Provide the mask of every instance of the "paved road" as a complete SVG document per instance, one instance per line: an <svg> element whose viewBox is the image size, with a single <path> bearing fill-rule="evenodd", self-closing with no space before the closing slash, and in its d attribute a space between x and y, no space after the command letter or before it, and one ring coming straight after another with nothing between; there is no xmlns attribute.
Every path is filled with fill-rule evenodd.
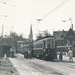
<svg viewBox="0 0 75 75"><path fill-rule="evenodd" d="M36 59L35 58L31 59L26 59L22 56L24 55L19 54L15 55L18 57L14 58L10 58L10 60L18 71L19 71L21 75L75 75L75 63L70 63L68 62L68 58L66 57L64 57L64 61L60 62L59 59L56 63L54 60L54 62L42 60Z"/></svg>

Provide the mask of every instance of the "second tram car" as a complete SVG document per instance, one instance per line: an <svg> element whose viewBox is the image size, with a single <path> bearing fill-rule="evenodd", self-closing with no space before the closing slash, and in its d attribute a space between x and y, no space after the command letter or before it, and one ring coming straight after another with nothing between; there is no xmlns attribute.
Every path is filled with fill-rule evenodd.
<svg viewBox="0 0 75 75"><path fill-rule="evenodd" d="M32 43L24 45L24 58L30 58L31 60L32 54Z"/></svg>

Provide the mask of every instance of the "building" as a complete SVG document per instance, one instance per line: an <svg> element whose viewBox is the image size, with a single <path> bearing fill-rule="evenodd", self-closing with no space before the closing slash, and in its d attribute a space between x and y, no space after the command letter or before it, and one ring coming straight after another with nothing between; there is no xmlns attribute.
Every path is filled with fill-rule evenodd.
<svg viewBox="0 0 75 75"><path fill-rule="evenodd" d="M3 57L5 53L6 55L7 56L9 57L10 55L10 48L14 46L14 41L12 37L10 36L4 36L0 38L0 58L2 55Z"/></svg>
<svg viewBox="0 0 75 75"><path fill-rule="evenodd" d="M33 34L32 29L32 25L31 23L30 29L29 40L31 42L33 42Z"/></svg>
<svg viewBox="0 0 75 75"><path fill-rule="evenodd" d="M57 47L59 47L59 50L57 51L68 51L69 46L73 52L73 56L75 56L75 30L74 32L72 28L70 28L69 31L63 31L65 30L61 31L55 31L53 32L53 36L56 38L57 42Z"/></svg>
<svg viewBox="0 0 75 75"><path fill-rule="evenodd" d="M66 45L67 43L68 45L73 45L75 43L75 31L72 30L70 27L69 31L65 31L63 30L63 31L55 31L53 32L53 36L58 40L58 46L60 46L60 45ZM62 41L62 40L64 40ZM63 42L63 41L65 41ZM62 43L64 43L62 44Z"/></svg>

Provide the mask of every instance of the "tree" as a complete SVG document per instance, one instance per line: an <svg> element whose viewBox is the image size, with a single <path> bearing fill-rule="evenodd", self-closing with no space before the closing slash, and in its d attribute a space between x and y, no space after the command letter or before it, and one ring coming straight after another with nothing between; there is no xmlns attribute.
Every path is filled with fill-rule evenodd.
<svg viewBox="0 0 75 75"><path fill-rule="evenodd" d="M36 40L41 39L45 37L51 36L51 34L46 30L47 31L43 31L43 33L39 33L39 35L35 37L38 39Z"/></svg>
<svg viewBox="0 0 75 75"><path fill-rule="evenodd" d="M14 46L16 49L17 51L17 41L24 41L22 32L20 36L15 32L11 32L10 35L11 36L12 36L14 44Z"/></svg>
<svg viewBox="0 0 75 75"><path fill-rule="evenodd" d="M47 30L45 31L44 32L45 38L47 36L51 36L51 35Z"/></svg>
<svg viewBox="0 0 75 75"><path fill-rule="evenodd" d="M38 36L36 36L37 40L42 39L43 38L41 33L40 32Z"/></svg>

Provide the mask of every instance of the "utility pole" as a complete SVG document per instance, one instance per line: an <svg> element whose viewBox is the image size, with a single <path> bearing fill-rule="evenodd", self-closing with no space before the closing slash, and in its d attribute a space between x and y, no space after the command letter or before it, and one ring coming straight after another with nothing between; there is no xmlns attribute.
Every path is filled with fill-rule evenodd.
<svg viewBox="0 0 75 75"><path fill-rule="evenodd" d="M3 26L5 25L2 25L2 53L3 51ZM3 54L2 55L3 57Z"/></svg>
<svg viewBox="0 0 75 75"><path fill-rule="evenodd" d="M2 25L2 47L3 45L3 29L4 25Z"/></svg>

